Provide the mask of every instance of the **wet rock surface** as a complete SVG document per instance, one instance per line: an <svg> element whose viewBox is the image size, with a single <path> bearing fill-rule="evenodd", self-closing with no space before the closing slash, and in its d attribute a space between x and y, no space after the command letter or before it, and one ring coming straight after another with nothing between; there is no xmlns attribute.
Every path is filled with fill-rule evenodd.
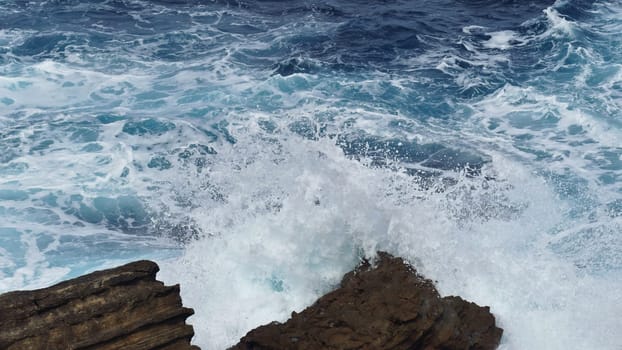
<svg viewBox="0 0 622 350"><path fill-rule="evenodd" d="M243 337L233 350L267 349L273 350L288 349L425 349L473 349L484 350L497 348L503 331L495 325L495 319L488 307L482 307L454 296L441 298L430 280L425 279L401 259L380 252L377 259L373 265L365 261L355 270L345 275L339 288L321 297L311 306L299 313L293 312L291 318L285 323L276 322L256 328Z"/></svg>
<svg viewBox="0 0 622 350"><path fill-rule="evenodd" d="M189 344L195 330L184 321L194 310L182 306L178 285L167 286L155 279L159 267L152 261L138 261L120 267L96 272L43 289L11 292L0 295L0 349L127 349L131 350L146 349L199 349Z"/></svg>

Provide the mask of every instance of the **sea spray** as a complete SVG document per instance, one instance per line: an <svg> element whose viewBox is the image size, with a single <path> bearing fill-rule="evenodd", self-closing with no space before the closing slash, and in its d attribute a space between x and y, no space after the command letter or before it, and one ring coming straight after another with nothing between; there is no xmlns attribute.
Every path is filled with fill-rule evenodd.
<svg viewBox="0 0 622 350"><path fill-rule="evenodd" d="M446 0L420 5L391 1L381 5L339 1L270 3L250 1L181 2L128 0L69 3L8 1L0 5L0 291L39 287L97 269L144 257L159 261L167 283L181 282L185 300L196 309L197 342L205 348L225 348L250 329L303 308L329 289L364 256L381 249L403 256L436 282L443 295L457 294L493 309L505 331L503 349L619 349L622 256L619 140L622 81L619 3L609 1L466 2Z"/></svg>

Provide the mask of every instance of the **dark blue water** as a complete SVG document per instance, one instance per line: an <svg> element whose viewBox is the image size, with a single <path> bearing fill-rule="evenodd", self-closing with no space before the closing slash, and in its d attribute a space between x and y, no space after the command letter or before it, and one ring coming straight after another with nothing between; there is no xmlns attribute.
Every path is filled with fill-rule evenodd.
<svg viewBox="0 0 622 350"><path fill-rule="evenodd" d="M182 285L185 302L195 308L196 343L207 349L224 349L251 328L276 319L285 319L334 286L362 255L381 249L404 257L438 283L439 290L490 306L505 331L502 349L620 349L622 290L622 73L622 6L616 1L351 1L0 1L0 291L43 286L96 269L140 258L155 259L162 266L161 279Z"/></svg>

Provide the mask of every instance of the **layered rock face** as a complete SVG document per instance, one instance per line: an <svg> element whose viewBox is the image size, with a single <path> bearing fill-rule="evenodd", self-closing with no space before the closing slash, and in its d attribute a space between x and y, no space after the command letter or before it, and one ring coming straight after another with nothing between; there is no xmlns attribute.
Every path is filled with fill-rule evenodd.
<svg viewBox="0 0 622 350"><path fill-rule="evenodd" d="M401 259L380 252L374 267L366 261L355 270L345 275L339 288L323 296L312 305L300 313L294 313L286 323L273 323L256 328L243 337L233 350L263 350L376 349L421 349L430 350L437 349L484 350L497 348L503 331L495 325L495 319L487 307L481 307L457 297L441 298L431 282L418 275L415 270Z"/></svg>
<svg viewBox="0 0 622 350"><path fill-rule="evenodd" d="M418 275L415 270L401 259L380 252L374 265L365 262L344 277L339 288L323 296L301 313L294 313L286 323L273 323L251 330L232 350L262 349L266 350L379 349L419 349L428 350L473 349L481 350L494 349L498 346L502 333L488 307L481 307L457 297L441 298L431 282ZM194 334L192 326L186 324L186 318L193 314L193 310L182 306L178 285L165 286L154 278L159 267L151 261L138 261L117 268L96 272L40 290L12 292L0 295L0 349L149 349L170 350L199 349L189 343Z"/></svg>
<svg viewBox="0 0 622 350"><path fill-rule="evenodd" d="M138 261L116 268L96 272L40 290L12 292L0 295L0 349L125 349L129 350L148 349L199 349L189 344L194 334L193 328L185 323L186 318L193 314L193 310L182 306L178 285L166 286L155 279L159 267L151 261Z"/></svg>

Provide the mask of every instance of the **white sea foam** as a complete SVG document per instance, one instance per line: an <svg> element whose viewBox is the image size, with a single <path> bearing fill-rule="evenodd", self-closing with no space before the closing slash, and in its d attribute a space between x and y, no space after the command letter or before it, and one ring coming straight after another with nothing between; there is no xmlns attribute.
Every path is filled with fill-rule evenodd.
<svg viewBox="0 0 622 350"><path fill-rule="evenodd" d="M505 86L504 88L473 105L477 112L475 118L481 121L481 127L475 129L481 141L487 139L491 147L499 146L507 151L513 149L516 156L536 163L540 157L548 160L545 167L549 171L564 173L569 171L590 181L593 186L589 190L598 192L597 198L604 202L614 200L618 197L617 193L601 187L600 177L610 170L601 159L603 153L616 150L622 137L620 129L611 125L607 119L603 119L592 111L574 107L572 102L562 100L558 97L544 94L530 87L524 88ZM485 128L493 130L493 132L481 132Z"/></svg>
<svg viewBox="0 0 622 350"><path fill-rule="evenodd" d="M606 186L601 176L618 172L620 129L616 121L620 107L621 66L601 52L572 43L578 30L594 31L614 41L618 26L619 5L596 5L609 22L596 28L572 22L557 11L559 4L544 11L546 29L538 35L468 26L456 43L467 51L444 48L391 61L408 67L399 73L334 71L278 75L271 72L290 36L298 32L321 34L339 27L339 23L316 23L311 15L304 24L284 24L268 30L260 38L220 32L213 25L238 9L216 13L200 8L186 34L210 44L183 63L158 59L151 55L169 40L164 36L121 43L126 50L99 52L71 48L67 56L4 66L0 83L0 121L7 151L19 153L1 167L0 190L15 191L2 193L2 238L17 236L0 249L0 291L41 286L65 277L141 257L159 260L166 283L181 283L185 305L195 308L196 342L206 349L224 349L253 327L274 320L285 320L292 310L300 310L337 284L342 274L355 266L361 254L382 249L404 257L437 283L442 295L457 294L483 305L490 305L505 331L502 349L619 349L622 255L619 214L608 206L620 198L616 181ZM346 158L331 136L358 132L382 138L431 143L476 150L492 158L480 178L447 171L458 183L443 190L422 188L413 177ZM114 201L124 196L151 215L143 231L124 226L115 226L105 220L91 224L80 212L81 206L92 207L96 198ZM511 49L545 43L552 38L557 40L545 67L520 86L505 83L506 66L514 64ZM134 134L122 131L126 123L148 120L174 123L174 129ZM212 146L217 153L185 162L177 151L196 144ZM0 32L0 47L13 47L32 33ZM175 231L198 236L183 248L158 233ZM290 124L304 120L310 124L313 142L289 131ZM268 68L255 68L238 56L251 48ZM455 87L460 93L476 89L475 98L438 98ZM169 169L146 166L157 155L172 163ZM101 123L93 117L104 114L120 119ZM214 16L214 24L200 25L202 15ZM321 68L322 59L300 56ZM151 15L168 9L163 5L153 5ZM49 194L58 197L58 206L47 203ZM225 132L231 132L235 145L226 142ZM434 107L451 116L429 113ZM488 41L474 34L490 34ZM104 34L111 28L95 27Z"/></svg>
<svg viewBox="0 0 622 350"><path fill-rule="evenodd" d="M492 32L487 33L491 38L484 42L484 46L488 48L494 48L498 49L505 50L510 48L518 43L521 43L519 35L515 31L505 30L504 31Z"/></svg>
<svg viewBox="0 0 622 350"><path fill-rule="evenodd" d="M9 266L16 268L9 276L5 275L0 272L0 291L5 291L17 289L30 289L46 287L64 277L71 270L66 267L51 267L42 251L38 248L35 235L29 234L24 232L19 237L12 237L19 239L21 244L25 247L25 255L23 258L25 264L21 266L15 266L14 258L10 261ZM3 249L0 253L5 259L10 253ZM49 248L52 249L59 243L57 241L51 244ZM6 266L1 267L6 269Z"/></svg>
<svg viewBox="0 0 622 350"><path fill-rule="evenodd" d="M617 314L621 311L605 291L620 287L616 272L594 277L581 271L570 261L550 250L549 244L556 239L552 232L564 221L564 202L559 200L544 181L519 164L498 153L492 158L498 182L484 185L477 180L465 178L453 188L441 193L418 189L412 178L381 169L370 169L345 157L328 140L318 142L280 139L277 156L255 151L259 143L240 138L240 143L225 156L226 163L216 162L209 179L224 192L226 200L221 206L198 207L189 214L208 235L188 245L181 260L162 261L161 278L171 282L181 282L184 301L197 311L192 320L197 332L196 342L207 349L218 349L232 344L249 329L272 320L284 321L292 310L300 310L336 284L343 273L355 265L360 251L368 253L381 249L406 257L429 277L435 279L443 295L457 294L478 303L491 306L506 334L502 349L546 348L551 349L591 348L614 349L620 345L614 334L621 325ZM585 322L598 322L598 329L585 330ZM265 151L274 149L274 145L260 143Z"/></svg>
<svg viewBox="0 0 622 350"><path fill-rule="evenodd" d="M550 24L548 31L543 35L549 35L558 36L562 35L571 36L573 35L576 28L576 24L575 23L560 15L558 11L555 9L555 6L548 7L543 11L546 17Z"/></svg>

